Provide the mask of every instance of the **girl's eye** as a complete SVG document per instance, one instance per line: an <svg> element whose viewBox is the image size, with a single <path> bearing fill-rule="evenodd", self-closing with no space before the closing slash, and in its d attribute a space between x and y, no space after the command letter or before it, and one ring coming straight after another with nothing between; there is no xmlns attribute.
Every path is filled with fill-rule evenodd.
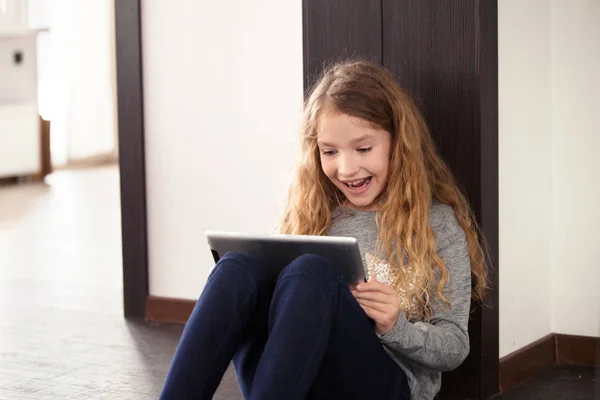
<svg viewBox="0 0 600 400"><path fill-rule="evenodd" d="M335 154L337 152L334 150L323 150L321 153L326 156L331 156Z"/></svg>
<svg viewBox="0 0 600 400"><path fill-rule="evenodd" d="M372 148L373 147L369 147L367 148L359 148L358 151L360 153L368 153Z"/></svg>

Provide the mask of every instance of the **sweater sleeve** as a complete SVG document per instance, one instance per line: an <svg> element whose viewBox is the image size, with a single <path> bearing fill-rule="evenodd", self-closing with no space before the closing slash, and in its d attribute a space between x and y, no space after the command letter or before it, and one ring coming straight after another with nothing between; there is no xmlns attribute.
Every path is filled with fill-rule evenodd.
<svg viewBox="0 0 600 400"><path fill-rule="evenodd" d="M439 300L432 301L432 317L430 322L414 322L407 320L404 314L400 313L397 322L390 332L379 337L383 345L392 352L432 370L441 372L451 370L459 366L469 354L468 322L470 309L471 289L471 272L465 233L452 212L445 219L443 226L437 236L438 254L445 263L448 271L448 279L444 291L445 296L451 303L450 308Z"/></svg>

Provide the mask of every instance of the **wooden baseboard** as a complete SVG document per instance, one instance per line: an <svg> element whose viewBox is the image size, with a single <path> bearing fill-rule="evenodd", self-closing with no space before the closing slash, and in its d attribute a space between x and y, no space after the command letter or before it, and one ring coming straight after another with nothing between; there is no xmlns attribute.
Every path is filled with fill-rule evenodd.
<svg viewBox="0 0 600 400"><path fill-rule="evenodd" d="M569 335L560 334L556 334L556 355L557 363L561 365L569 365L600 368L600 337L593 337Z"/></svg>
<svg viewBox="0 0 600 400"><path fill-rule="evenodd" d="M114 150L109 152L83 158L69 159L66 165L62 167L70 169L77 168L84 168L93 167L118 163L118 155Z"/></svg>
<svg viewBox="0 0 600 400"><path fill-rule="evenodd" d="M500 391L503 392L525 381L538 374L544 370L551 367L555 364L555 334L550 334L500 359L499 370L499 379Z"/></svg>
<svg viewBox="0 0 600 400"><path fill-rule="evenodd" d="M194 307L196 302L191 300L171 298L152 296L148 296L146 302L146 319L150 321L179 324L185 324L187 321Z"/></svg>
<svg viewBox="0 0 600 400"><path fill-rule="evenodd" d="M51 139L50 135L51 129L51 122L48 120L44 120L40 115L40 131L41 135L40 140L40 154L41 170L38 178L41 182L48 175L53 171L52 165L51 152Z"/></svg>

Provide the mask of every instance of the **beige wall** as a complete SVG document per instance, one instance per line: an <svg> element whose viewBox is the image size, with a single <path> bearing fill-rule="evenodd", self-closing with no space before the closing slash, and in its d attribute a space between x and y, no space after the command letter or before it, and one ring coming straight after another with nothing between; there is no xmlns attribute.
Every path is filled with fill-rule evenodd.
<svg viewBox="0 0 600 400"><path fill-rule="evenodd" d="M598 100L600 91L600 0L579 0L572 2L553 0L552 5L552 36L553 132L554 136L553 203L554 228L553 255L553 307L552 330L559 333L594 336L600 336L600 248L599 242L600 214L600 105Z"/></svg>
<svg viewBox="0 0 600 400"><path fill-rule="evenodd" d="M531 1L505 0L499 3L499 53L500 257L500 356L506 355L551 332L579 335L600 336L600 248L595 242L600 221L600 186L598 182L600 138L597 97L600 90L600 2L594 0L562 1Z"/></svg>
<svg viewBox="0 0 600 400"><path fill-rule="evenodd" d="M505 355L551 332L552 291L552 233L553 229L552 206L552 115L551 56L551 8L546 0L525 1L515 0L502 0L498 8L499 84L499 255L500 356Z"/></svg>

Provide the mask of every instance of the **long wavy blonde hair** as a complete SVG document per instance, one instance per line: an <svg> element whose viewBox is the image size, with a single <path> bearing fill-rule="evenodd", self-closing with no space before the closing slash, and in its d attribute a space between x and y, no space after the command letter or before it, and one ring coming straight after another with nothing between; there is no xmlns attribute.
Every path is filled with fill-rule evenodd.
<svg viewBox="0 0 600 400"><path fill-rule="evenodd" d="M301 158L288 194L288 202L279 229L282 234L326 235L332 220L332 212L345 201L345 196L326 176L322 170L317 142L318 118L326 111L335 111L366 120L390 133L392 137L392 145L387 184L380 197L376 214L379 250L386 254L395 279L391 286L402 290L409 297L402 308L408 317L429 319L431 315L430 299L434 289L441 302L450 305L442 292L448 277L448 271L443 261L436 252L436 241L428 218L433 197L452 207L460 224L466 233L473 280L473 300L483 300L487 277L484 253L480 242L481 234L468 203L458 187L448 167L440 157L424 120L414 103L400 87L391 73L383 67L364 61L348 61L335 64L326 70L306 100L300 132ZM408 291L408 281L412 283L413 290ZM416 311L409 304L417 304ZM407 270L405 263L411 266Z"/></svg>

